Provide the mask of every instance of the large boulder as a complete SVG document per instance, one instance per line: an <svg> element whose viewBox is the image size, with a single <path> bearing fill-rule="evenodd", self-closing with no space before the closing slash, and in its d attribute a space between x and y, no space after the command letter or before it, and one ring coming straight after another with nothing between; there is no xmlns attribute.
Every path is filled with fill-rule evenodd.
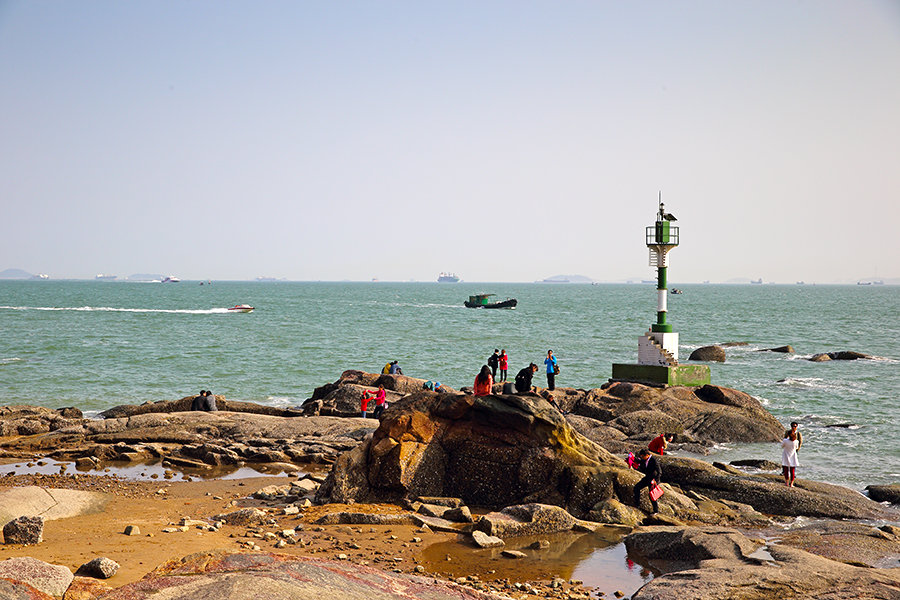
<svg viewBox="0 0 900 600"><path fill-rule="evenodd" d="M26 584L38 590L44 594L58 598L63 596L74 577L72 572L66 567L59 565L55 565L30 557L14 557L0 562L0 582L4 579ZM23 599L29 596L19 596Z"/></svg>
<svg viewBox="0 0 900 600"><path fill-rule="evenodd" d="M891 484L889 485L870 485L865 488L872 500L879 502L888 502L892 504L900 505L900 484Z"/></svg>
<svg viewBox="0 0 900 600"><path fill-rule="evenodd" d="M696 387L675 386L660 388L629 382L612 382L599 389L591 390L572 407L572 413L603 422L626 433L629 438L636 438L642 447L650 437L665 432L678 433L698 444L734 442L764 442L780 440L785 428L752 396L734 389L711 385ZM620 439L607 438L611 443L592 437L609 450L619 452L622 448Z"/></svg>
<svg viewBox="0 0 900 600"><path fill-rule="evenodd" d="M460 498L469 506L502 507L516 504L545 503L569 508L582 515L599 501L619 492L626 492L640 477L617 458L577 433L558 410L538 396L476 396L422 391L404 398L388 410L372 438L339 458L317 495L319 502L397 500L422 496L447 496Z"/></svg>
<svg viewBox="0 0 900 600"><path fill-rule="evenodd" d="M720 362L726 362L726 354L724 349L720 346L712 345L714 346L706 346L698 348L691 353L688 360L695 361Z"/></svg>

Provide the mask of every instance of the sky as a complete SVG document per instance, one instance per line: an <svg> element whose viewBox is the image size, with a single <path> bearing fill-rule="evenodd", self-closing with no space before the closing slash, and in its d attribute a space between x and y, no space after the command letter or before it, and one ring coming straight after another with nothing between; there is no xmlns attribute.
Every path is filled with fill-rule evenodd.
<svg viewBox="0 0 900 600"><path fill-rule="evenodd" d="M441 271L454 271L466 281L532 281L559 274L581 274L603 282L652 276L643 230L655 220L658 194L678 220L682 244L670 254L669 280L675 282L755 278L779 282L852 282L864 277L900 278L900 1L888 0L483 1L91 1L0 0L0 266L61 277L158 273L189 279L434 280Z"/></svg>

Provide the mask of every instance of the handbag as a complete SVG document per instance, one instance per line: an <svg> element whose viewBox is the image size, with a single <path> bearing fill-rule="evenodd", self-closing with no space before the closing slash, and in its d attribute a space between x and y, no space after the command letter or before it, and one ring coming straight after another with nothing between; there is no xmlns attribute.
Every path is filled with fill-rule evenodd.
<svg viewBox="0 0 900 600"><path fill-rule="evenodd" d="M649 495L651 500L655 501L659 499L664 493L663 488L659 484L654 481L649 488Z"/></svg>
<svg viewBox="0 0 900 600"><path fill-rule="evenodd" d="M560 370L559 366L556 364L554 364L553 368L553 372L555 376L556 375L559 374Z"/></svg>

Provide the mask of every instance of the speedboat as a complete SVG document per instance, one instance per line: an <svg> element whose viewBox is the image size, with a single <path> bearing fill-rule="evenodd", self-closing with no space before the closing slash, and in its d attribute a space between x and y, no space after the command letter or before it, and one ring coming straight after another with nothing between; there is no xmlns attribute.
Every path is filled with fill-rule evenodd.
<svg viewBox="0 0 900 600"><path fill-rule="evenodd" d="M254 310L254 307L246 304L239 304L227 309L229 310L227 311L236 312L248 313Z"/></svg>

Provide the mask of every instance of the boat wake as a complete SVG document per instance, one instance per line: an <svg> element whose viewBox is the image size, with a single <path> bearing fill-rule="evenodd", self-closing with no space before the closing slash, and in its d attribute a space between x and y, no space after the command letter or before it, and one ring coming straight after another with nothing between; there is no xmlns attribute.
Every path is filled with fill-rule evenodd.
<svg viewBox="0 0 900 600"><path fill-rule="evenodd" d="M162 309L140 308L98 307L83 306L85 307L39 307L17 306L0 306L0 309L7 310L30 311L62 311L85 312L111 312L134 313L157 313L180 314L229 314L229 308L195 309Z"/></svg>

